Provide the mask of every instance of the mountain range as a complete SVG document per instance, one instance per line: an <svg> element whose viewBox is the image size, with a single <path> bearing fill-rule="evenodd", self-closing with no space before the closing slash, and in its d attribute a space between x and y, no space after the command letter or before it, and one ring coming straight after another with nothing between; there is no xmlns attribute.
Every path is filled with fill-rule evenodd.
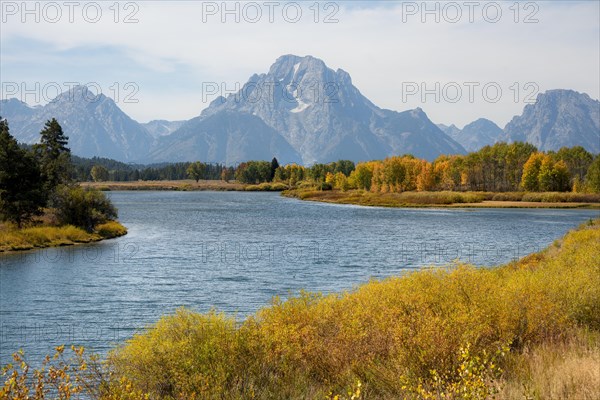
<svg viewBox="0 0 600 400"><path fill-rule="evenodd" d="M525 106L523 114L515 117L507 124L500 139L507 142L524 141L531 143L541 150L557 150L564 146L571 147L578 144L593 153L600 153L600 101L592 99L587 95L570 90L551 90L538 95L535 103Z"/></svg>
<svg viewBox="0 0 600 400"><path fill-rule="evenodd" d="M20 142L35 143L46 120L56 118L62 125L74 154L85 157L101 156L127 162L149 163L172 161L201 161L234 164L252 159L270 160L274 155L282 164L294 162L307 165L344 159L363 161L407 153L430 160L442 154L462 154L499 141L528 141L542 150L556 150L563 146L581 145L592 152L600 153L600 103L587 95L568 90L553 90L539 95L535 104L527 105L522 115L514 117L504 130L489 120L481 118L460 129L453 125L435 125L420 108L399 112L377 107L356 89L347 71L329 69L322 60L309 56L286 55L277 59L267 73L252 75L238 93L216 99L198 116L187 121L157 120L141 124L128 117L112 99L101 94L95 95L86 87L78 86L62 94L44 106L32 107L16 99L0 100L0 115L9 121L11 132Z"/></svg>
<svg viewBox="0 0 600 400"><path fill-rule="evenodd" d="M485 146L494 144L500 138L504 131L489 119L481 118L466 125L462 130L453 125L447 127L443 125L438 125L443 131L463 146L468 152L476 151Z"/></svg>
<svg viewBox="0 0 600 400"><path fill-rule="evenodd" d="M126 115L116 104L113 100L101 94L95 95L84 86L78 86L59 95L43 107L32 107L16 99L3 100L0 104L0 115L8 120L11 133L19 141L25 143L35 143L39 138L39 134L47 120L54 118L58 120L69 139L69 146L74 154L84 157L91 157L96 156L110 158L121 161L133 161L148 153L154 142L154 138L146 128Z"/></svg>
<svg viewBox="0 0 600 400"><path fill-rule="evenodd" d="M600 153L600 102L591 98L587 94L569 90L557 89L538 94L535 103L526 105L522 115L516 116L502 129L493 122L482 117L460 129L454 125L437 124L439 128L459 143L469 152L478 150L486 145L491 145L497 142L510 142L521 141L530 143L543 151L556 151L563 147L581 146L591 152L596 154Z"/></svg>

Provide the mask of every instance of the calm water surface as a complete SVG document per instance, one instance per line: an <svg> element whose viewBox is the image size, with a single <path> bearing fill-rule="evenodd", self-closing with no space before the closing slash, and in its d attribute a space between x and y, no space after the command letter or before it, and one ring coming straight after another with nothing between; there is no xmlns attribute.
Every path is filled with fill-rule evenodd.
<svg viewBox="0 0 600 400"><path fill-rule="evenodd" d="M31 360L39 359L59 344L81 344L101 353L131 336L134 332L182 306L190 307L198 311L222 310L241 319L268 303L274 295L285 297L302 289L325 292L345 290L370 279L396 275L423 265L444 265L457 259L483 266L507 262L543 248L580 223L598 216L598 210L450 209L389 209L321 204L284 198L275 193L161 192L114 192L109 195L119 209L121 222L130 229L126 237L91 245L44 250L0 257L0 360L3 365L13 351L23 347Z"/></svg>

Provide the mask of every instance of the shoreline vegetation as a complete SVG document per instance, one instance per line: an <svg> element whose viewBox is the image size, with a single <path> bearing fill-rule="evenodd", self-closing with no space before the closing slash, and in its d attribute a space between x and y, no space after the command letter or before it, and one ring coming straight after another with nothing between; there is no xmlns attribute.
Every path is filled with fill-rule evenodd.
<svg viewBox="0 0 600 400"><path fill-rule="evenodd" d="M123 182L114 181L108 182L81 182L80 185L85 188L91 188L102 191L261 191L282 192L290 188L287 184L279 182L266 182L255 184L242 183L235 181L209 180L200 180L197 182L193 180L167 180L165 181L139 181L133 182L129 181Z"/></svg>
<svg viewBox="0 0 600 400"><path fill-rule="evenodd" d="M0 254L8 254L23 251L53 247L71 246L91 243L123 236L127 234L127 229L117 221L109 221L95 227L94 231L90 232L72 225L55 226L47 225L37 225L29 227L19 228L11 224L0 224Z"/></svg>
<svg viewBox="0 0 600 400"><path fill-rule="evenodd" d="M307 184L302 188L294 188L290 189L288 185L278 182L273 183L249 184L216 180L171 180L169 181L107 182L82 182L81 186L85 188L91 188L103 191L266 191L281 192L283 196L302 200L341 204L350 204L364 206L389 207L437 207L460 208L575 208L600 209L600 194L586 193L552 192L456 192L458 191L383 193L375 193L363 190L349 190L345 191L329 188L322 190L315 185Z"/></svg>
<svg viewBox="0 0 600 400"><path fill-rule="evenodd" d="M364 206L397 208L402 207L436 207L461 208L575 208L600 209L600 194L592 194L562 193L557 192L535 193L513 192L505 193L483 192L454 192L450 191L432 192L374 193L362 190L352 190L348 191L334 190L325 191L306 189L295 189L282 192L284 196L303 200L339 204L347 204Z"/></svg>
<svg viewBox="0 0 600 400"><path fill-rule="evenodd" d="M356 163L346 160L308 166L292 164L280 165L276 157L269 161L246 161L234 167L200 162L175 163L143 168L126 168L102 159L91 159L79 165L77 177L82 181L84 186L101 190L171 190L186 191L203 190L238 191L280 191L284 196L307 200L343 204L390 207L463 207L517 208L600 208L600 155L593 155L580 146L570 148L564 147L557 151L540 152L532 144L517 142L508 144L500 142L465 155L443 155L432 161L416 158L411 155L392 156L385 159Z"/></svg>
<svg viewBox="0 0 600 400"><path fill-rule="evenodd" d="M441 268L425 268L396 277L371 281L346 292L327 294L303 292L286 300L274 298L271 304L242 321L215 311L202 314L184 308L166 316L111 351L105 361L74 346L70 352L59 346L56 358L48 358L42 372L30 370L22 353L15 354L14 363L3 369L4 386L0 394L10 399L32 386L41 392L49 387L60 387L73 394L86 392L93 399L174 399L178 398L231 399L309 398L332 399L387 399L391 398L445 400L472 399L596 399L600 388L600 280L590 278L600 276L600 218L581 225L542 251L498 267L480 268L465 264L456 264Z"/></svg>
<svg viewBox="0 0 600 400"><path fill-rule="evenodd" d="M73 176L75 167L72 160L67 137L56 119L48 120L40 133L40 142L32 146L21 146L10 133L8 121L0 117L0 253L88 243L125 235L128 230L117 221L118 211L103 193L92 188L84 188L77 183Z"/></svg>

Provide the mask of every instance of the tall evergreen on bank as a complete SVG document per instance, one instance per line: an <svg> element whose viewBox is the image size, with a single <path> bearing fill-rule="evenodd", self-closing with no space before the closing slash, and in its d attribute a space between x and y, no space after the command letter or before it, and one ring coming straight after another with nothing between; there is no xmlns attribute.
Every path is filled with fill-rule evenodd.
<svg viewBox="0 0 600 400"><path fill-rule="evenodd" d="M58 185L71 182L71 171L72 167L70 150L67 146L68 142L68 138L64 133L61 126L55 118L46 122L44 129L40 132L41 138L39 144L34 145L34 150L39 161L43 178L45 183L44 191L48 194L54 192Z"/></svg>
<svg viewBox="0 0 600 400"><path fill-rule="evenodd" d="M278 161L277 158L274 157L271 162L270 175L270 181L272 181L274 179L276 171L279 167L280 166Z"/></svg>
<svg viewBox="0 0 600 400"><path fill-rule="evenodd" d="M16 223L20 227L25 222L29 221L33 216L41 214L41 209L45 204L45 198L43 190L43 181L38 163L31 153L21 148L9 132L8 122L0 117L0 212L2 219Z"/></svg>

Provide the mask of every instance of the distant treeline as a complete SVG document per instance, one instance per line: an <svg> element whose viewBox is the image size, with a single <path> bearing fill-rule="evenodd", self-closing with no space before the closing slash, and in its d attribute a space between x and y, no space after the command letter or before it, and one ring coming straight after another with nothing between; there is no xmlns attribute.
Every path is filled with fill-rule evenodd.
<svg viewBox="0 0 600 400"><path fill-rule="evenodd" d="M94 180L98 181L179 180L185 179L228 180L234 179L241 183L255 184L267 182L281 182L293 188L301 182L317 184L324 189L334 188L343 190L360 189L376 192L432 191L440 190L504 192L525 190L538 192L553 191L600 192L600 158L591 154L582 147L562 148L558 151L540 152L532 144L517 142L511 144L498 143L465 155L440 156L432 162L416 158L411 155L395 156L382 160L357 163L346 160L306 167L294 164L280 166L275 158L271 161L248 161L234 167L211 163L195 162L168 163L145 166L125 163L103 158L88 159L73 157L76 179L82 181Z"/></svg>
<svg viewBox="0 0 600 400"><path fill-rule="evenodd" d="M363 189L375 192L434 191L438 190L504 192L514 191L549 192L582 191L600 192L600 159L579 146L571 148L562 148L557 152L540 152L531 144L517 142L512 144L498 143L465 155L440 156L433 162L417 159L409 155L388 158L382 161L374 161L358 164L354 172L346 177L339 175L329 176L325 181L342 190L352 188Z"/></svg>
<svg viewBox="0 0 600 400"><path fill-rule="evenodd" d="M188 169L192 163L188 162L155 164L151 165L129 164L105 158L94 157L90 159L73 156L72 158L74 166L74 178L79 181L88 181L92 180L103 181L140 181L182 180L189 178ZM205 167L202 179L213 180L220 180L223 174L223 170L229 170L232 177L235 168L213 163L202 163ZM94 177L92 174L94 169Z"/></svg>

